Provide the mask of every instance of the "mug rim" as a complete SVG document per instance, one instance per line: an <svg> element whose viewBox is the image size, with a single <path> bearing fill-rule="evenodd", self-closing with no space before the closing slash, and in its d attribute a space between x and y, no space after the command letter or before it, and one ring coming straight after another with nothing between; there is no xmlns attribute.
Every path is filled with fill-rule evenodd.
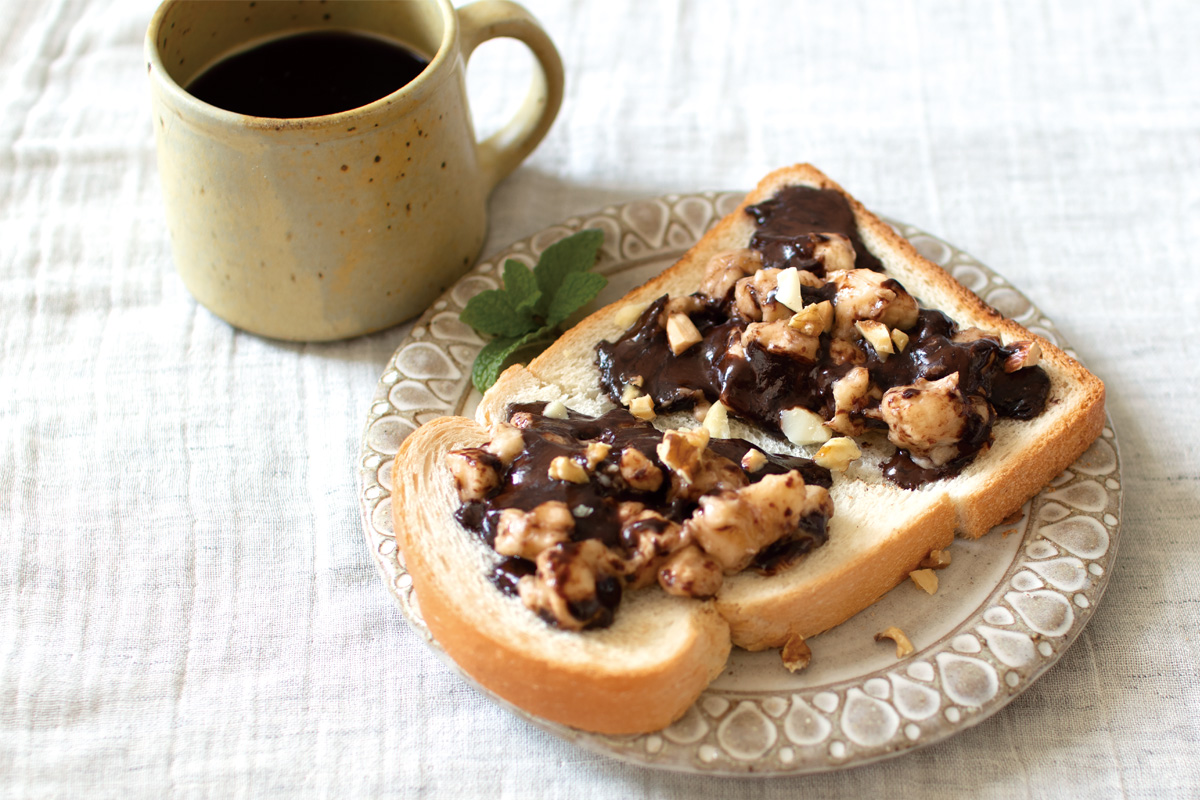
<svg viewBox="0 0 1200 800"><path fill-rule="evenodd" d="M279 131L286 130L310 131L335 127L386 110L398 101L409 100L415 102L440 85L448 71L444 65L457 55L452 53L453 43L458 39L458 18L450 0L434 0L442 14L443 32L438 48L424 69L412 80L390 93L363 105L326 115L303 117L265 117L231 111L201 100L189 92L174 79L163 63L157 40L165 16L172 7L191 0L162 0L151 19L144 40L144 55L151 81L158 84L180 104L191 110L196 117L206 118L218 124L235 123L247 129Z"/></svg>

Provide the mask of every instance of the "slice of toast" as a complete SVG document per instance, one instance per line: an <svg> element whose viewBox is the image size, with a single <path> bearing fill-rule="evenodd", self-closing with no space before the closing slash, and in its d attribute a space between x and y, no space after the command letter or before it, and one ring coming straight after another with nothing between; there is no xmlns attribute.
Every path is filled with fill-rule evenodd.
<svg viewBox="0 0 1200 800"><path fill-rule="evenodd" d="M496 555L453 519L459 500L444 461L449 450L482 444L486 426L505 419L511 403L559 400L577 412L596 416L614 405L601 389L594 354L597 342L616 340L624 331L622 308L646 304L663 295L684 296L698 290L708 260L718 252L745 247L756 227L744 208L774 196L783 186L800 185L835 190L848 198L863 244L922 305L941 309L963 327L975 326L1008 342L1032 339L1032 334L993 311L812 166L800 165L775 171L674 266L614 304L593 313L525 367L511 367L485 395L476 413L477 423L453 417L428 423L406 440L396 460L393 506L397 535L422 610L433 635L464 670L495 693L538 716L585 729L615 733L655 730L681 715L722 667L731 642L747 649L774 647L830 629L875 601L907 576L930 551L947 546L956 532L976 538L1010 515L1085 450L1103 427L1103 384L1060 350L1043 340L1041 365L1051 380L1046 410L1029 421L998 420L993 444L957 475L908 491L882 481L879 450L864 446L864 456L844 473L835 473L831 492L835 508L826 544L771 577L749 571L727 577L714 602L671 597L654 587L629 593L610 629L572 633L550 628L514 598L503 596L487 578ZM761 428L734 420L732 433L776 452L802 452ZM696 426L689 414L678 412L655 421L662 428Z"/></svg>

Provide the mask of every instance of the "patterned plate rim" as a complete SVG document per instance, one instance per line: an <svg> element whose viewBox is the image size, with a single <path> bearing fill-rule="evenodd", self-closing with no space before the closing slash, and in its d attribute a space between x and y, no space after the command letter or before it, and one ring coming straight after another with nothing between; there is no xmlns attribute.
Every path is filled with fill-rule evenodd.
<svg viewBox="0 0 1200 800"><path fill-rule="evenodd" d="M634 201L570 219L525 238L481 262L449 289L419 320L394 353L379 381L363 433L358 470L360 507L367 545L398 607L439 658L485 695L538 727L595 752L654 768L718 775L798 775L862 765L933 744L987 719L1024 691L1067 650L1089 620L1106 587L1118 546L1122 496L1119 449L1110 418L1095 445L1024 507L1022 538L1011 563L984 601L938 641L886 667L845 680L788 691L708 689L682 719L662 732L633 736L591 734L537 718L488 692L459 670L434 641L424 623L395 543L390 510L390 463L403 437L430 418L462 412L470 397L469 368L484 341L456 319L459 311L476 292L497 286L498 266L511 257L532 265L545 247L582 228L601 228L606 236L597 270L610 274L679 256L741 200L741 192L705 192ZM1050 320L999 275L952 245L912 226L889 220L915 247L998 310L1075 355Z"/></svg>

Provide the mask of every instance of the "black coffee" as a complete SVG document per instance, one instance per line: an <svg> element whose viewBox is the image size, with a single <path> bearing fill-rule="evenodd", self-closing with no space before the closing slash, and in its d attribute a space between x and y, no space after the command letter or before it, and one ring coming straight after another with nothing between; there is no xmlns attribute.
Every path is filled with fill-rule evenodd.
<svg viewBox="0 0 1200 800"><path fill-rule="evenodd" d="M295 118L327 115L359 107L383 97L412 81L428 65L426 60L399 44L382 38L351 32L310 32L289 35L262 44L222 59L195 78L186 88L193 96L218 107L248 115L277 118Z"/></svg>

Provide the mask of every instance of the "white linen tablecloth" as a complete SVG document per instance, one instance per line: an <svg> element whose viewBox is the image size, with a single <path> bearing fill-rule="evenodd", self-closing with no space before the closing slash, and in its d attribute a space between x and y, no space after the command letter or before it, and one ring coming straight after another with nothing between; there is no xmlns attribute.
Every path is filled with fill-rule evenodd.
<svg viewBox="0 0 1200 800"><path fill-rule="evenodd" d="M482 699L429 654L392 602L363 543L354 479L360 436L379 375L407 327L334 345L283 344L237 332L196 304L173 271L161 205L141 46L153 0L0 0L0 588L0 795L14 797L300 796L641 797L1156 797L1200 795L1200 420L1200 46L1200 5L1186 0L843 3L529 1L566 62L567 98L549 138L494 194L487 254L573 214L664 192L748 188L768 169L801 160L815 163L874 209L944 237L1003 274L1036 301L1105 382L1123 457L1124 512L1121 552L1106 596L1088 628L1055 668L995 717L943 743L876 765L800 779L736 780L656 772L593 755L538 730ZM469 79L483 129L516 104L527 61L517 45L492 44L479 52Z"/></svg>

